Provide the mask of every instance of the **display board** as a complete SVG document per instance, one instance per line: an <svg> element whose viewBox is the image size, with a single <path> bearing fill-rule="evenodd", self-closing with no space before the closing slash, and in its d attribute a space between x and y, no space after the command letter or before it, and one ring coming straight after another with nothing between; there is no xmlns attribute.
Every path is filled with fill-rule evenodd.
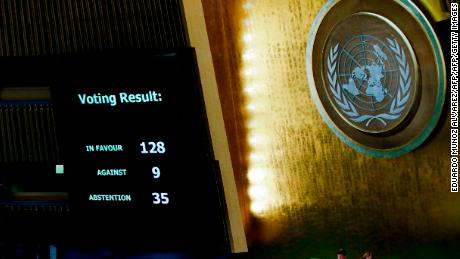
<svg viewBox="0 0 460 259"><path fill-rule="evenodd" d="M103 53L62 57L57 59L59 75L57 80L52 83L51 98L55 107L57 128L63 156L63 166L57 169L65 175L69 192L71 215L68 240L70 245L76 242L80 245L145 249L156 251L188 251L229 252L225 209L217 163L214 159L193 48L176 51L156 52L134 51L107 51ZM85 238L72 238L80 235Z"/></svg>

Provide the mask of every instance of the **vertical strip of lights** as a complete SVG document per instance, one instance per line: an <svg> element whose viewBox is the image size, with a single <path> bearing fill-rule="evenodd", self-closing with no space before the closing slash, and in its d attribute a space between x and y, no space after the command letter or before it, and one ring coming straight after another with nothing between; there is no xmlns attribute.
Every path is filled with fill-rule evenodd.
<svg viewBox="0 0 460 259"><path fill-rule="evenodd" d="M251 204L250 209L253 215L261 217L268 214L276 200L276 192L271 184L270 173L267 156L269 156L270 145L270 125L267 125L269 121L266 116L269 116L269 106L265 101L264 91L265 81L268 77L265 76L268 72L261 55L264 50L264 41L263 37L258 37L256 20L255 1L251 0L247 0L243 2L243 9L245 13L242 26L241 38L242 63L241 76L243 89L246 102L246 112L247 116L246 125L248 133L249 156L248 163L248 172L247 176L249 181L248 192Z"/></svg>

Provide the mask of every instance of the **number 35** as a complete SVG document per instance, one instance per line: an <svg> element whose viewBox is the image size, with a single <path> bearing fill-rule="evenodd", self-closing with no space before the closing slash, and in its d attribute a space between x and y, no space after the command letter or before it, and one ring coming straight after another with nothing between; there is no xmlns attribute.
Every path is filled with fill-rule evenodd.
<svg viewBox="0 0 460 259"><path fill-rule="evenodd" d="M169 204L169 202L168 193L160 193L154 192L153 194L152 192L153 204L157 205L160 204Z"/></svg>

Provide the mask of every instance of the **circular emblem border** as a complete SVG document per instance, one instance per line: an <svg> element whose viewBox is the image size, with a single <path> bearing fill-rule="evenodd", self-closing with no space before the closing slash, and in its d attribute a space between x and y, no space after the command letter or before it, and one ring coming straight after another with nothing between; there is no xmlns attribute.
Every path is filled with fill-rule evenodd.
<svg viewBox="0 0 460 259"><path fill-rule="evenodd" d="M444 59L440 44L434 30L427 19L417 6L408 0L402 0L397 2L400 4L414 15L419 23L425 31L428 38L433 47L434 55L436 59L436 68L439 76L438 81L438 85L443 88L437 96L434 111L427 125L416 138L414 138L404 145L391 149L376 149L365 146L353 140L337 127L325 110L318 95L315 85L315 81L313 75L312 56L316 33L324 17L332 7L341 0L329 0L320 10L313 23L307 40L306 53L306 69L310 91L316 106L321 116L328 126L334 133L338 137L346 144L352 148L358 151L371 156L382 158L388 158L400 156L412 151L421 145L430 135L436 126L441 114L446 93L446 76Z"/></svg>

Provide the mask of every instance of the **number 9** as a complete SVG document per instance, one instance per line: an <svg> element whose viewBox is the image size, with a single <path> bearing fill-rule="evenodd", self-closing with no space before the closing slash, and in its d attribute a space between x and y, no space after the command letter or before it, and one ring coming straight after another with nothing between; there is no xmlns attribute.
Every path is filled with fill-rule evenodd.
<svg viewBox="0 0 460 259"><path fill-rule="evenodd" d="M160 172L160 168L158 167L153 167L152 169L153 177L154 179L158 179L159 178L161 174Z"/></svg>

